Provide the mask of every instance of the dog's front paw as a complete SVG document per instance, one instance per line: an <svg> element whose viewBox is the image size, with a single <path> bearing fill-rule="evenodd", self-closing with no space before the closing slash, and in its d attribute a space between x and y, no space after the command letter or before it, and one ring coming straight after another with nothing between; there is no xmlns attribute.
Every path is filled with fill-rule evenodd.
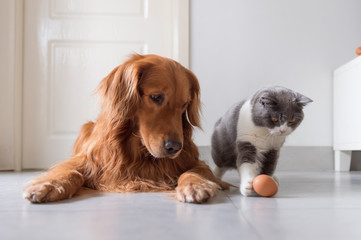
<svg viewBox="0 0 361 240"><path fill-rule="evenodd" d="M197 181L191 181L186 184L177 187L176 190L176 199L182 202L193 203L201 203L205 202L216 195L220 188L221 187L217 184L213 182L206 180L201 179L197 179Z"/></svg>
<svg viewBox="0 0 361 240"><path fill-rule="evenodd" d="M62 199L65 192L64 188L60 186L57 186L49 182L34 182L36 183L32 183L25 188L23 192L23 197L33 203L42 203L54 201Z"/></svg>

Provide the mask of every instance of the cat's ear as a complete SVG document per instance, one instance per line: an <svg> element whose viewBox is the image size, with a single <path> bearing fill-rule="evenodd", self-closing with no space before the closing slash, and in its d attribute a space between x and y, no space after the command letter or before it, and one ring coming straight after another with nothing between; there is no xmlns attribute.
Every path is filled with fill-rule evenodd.
<svg viewBox="0 0 361 240"><path fill-rule="evenodd" d="M295 100L297 104L303 107L307 105L307 104L312 102L314 101L309 98L303 95L298 93Z"/></svg>
<svg viewBox="0 0 361 240"><path fill-rule="evenodd" d="M261 104L265 107L269 107L277 105L277 104L276 100L270 97L264 96L262 96L259 101L260 101Z"/></svg>

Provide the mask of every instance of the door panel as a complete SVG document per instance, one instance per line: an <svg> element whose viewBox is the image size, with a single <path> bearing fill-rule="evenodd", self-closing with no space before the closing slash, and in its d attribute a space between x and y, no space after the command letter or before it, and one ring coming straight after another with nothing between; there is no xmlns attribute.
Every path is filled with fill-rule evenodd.
<svg viewBox="0 0 361 240"><path fill-rule="evenodd" d="M90 120L96 120L98 111L97 100L94 91L101 80L115 67L122 63L129 54L136 53L144 54L153 53L169 57L180 61L175 54L180 52L177 31L183 23L176 17L179 13L177 9L183 0L120 0L36 0L31 2L25 1L24 48L23 125L23 168L47 168L69 157L74 142L82 124ZM184 49L189 50L187 41Z"/></svg>

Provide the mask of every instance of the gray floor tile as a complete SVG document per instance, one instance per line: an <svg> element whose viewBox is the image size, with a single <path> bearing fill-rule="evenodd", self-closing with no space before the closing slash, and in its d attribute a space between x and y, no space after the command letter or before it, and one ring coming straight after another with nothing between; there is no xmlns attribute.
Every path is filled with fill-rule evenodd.
<svg viewBox="0 0 361 240"><path fill-rule="evenodd" d="M0 172L0 227L1 239L186 239L324 239L359 239L361 235L361 228L358 220L361 215L361 172L342 173L324 172L281 172L277 174L280 180L279 193L274 197L270 198L252 197L246 198L241 196L236 188L223 192L206 204L186 204L175 201L171 193L148 193L126 194L102 193L91 191L84 191L76 198L55 203L45 204L31 204L21 198L21 192L27 181L37 174L33 172L13 173ZM238 186L238 177L235 171L227 172L224 179Z"/></svg>

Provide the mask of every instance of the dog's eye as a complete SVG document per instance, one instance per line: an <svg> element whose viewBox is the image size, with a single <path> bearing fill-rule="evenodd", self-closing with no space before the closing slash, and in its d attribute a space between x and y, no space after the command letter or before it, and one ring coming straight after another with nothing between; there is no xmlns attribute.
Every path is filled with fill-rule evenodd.
<svg viewBox="0 0 361 240"><path fill-rule="evenodd" d="M163 100L164 102L164 95L162 94L158 94L160 95L150 95L150 99L155 103L159 105L162 104Z"/></svg>
<svg viewBox="0 0 361 240"><path fill-rule="evenodd" d="M184 109L188 106L189 102L187 102L183 104L182 107Z"/></svg>

